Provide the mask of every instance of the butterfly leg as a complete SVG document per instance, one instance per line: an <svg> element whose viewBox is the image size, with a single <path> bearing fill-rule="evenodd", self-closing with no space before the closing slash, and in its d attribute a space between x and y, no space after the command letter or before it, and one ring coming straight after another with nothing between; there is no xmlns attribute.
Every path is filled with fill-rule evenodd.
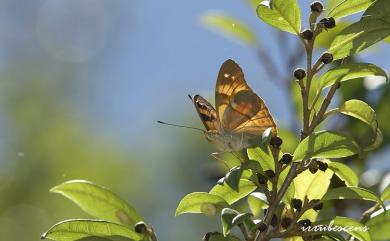
<svg viewBox="0 0 390 241"><path fill-rule="evenodd" d="M230 169L227 163L225 162L227 161L225 161L220 158L219 159L219 155L223 154L222 153L214 152L215 153L211 153L211 156L219 162L223 164L225 166L226 166L227 169Z"/></svg>

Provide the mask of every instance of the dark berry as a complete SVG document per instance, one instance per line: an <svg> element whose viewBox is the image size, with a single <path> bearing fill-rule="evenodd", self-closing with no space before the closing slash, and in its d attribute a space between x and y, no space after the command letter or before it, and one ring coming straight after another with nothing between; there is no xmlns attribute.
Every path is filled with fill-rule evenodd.
<svg viewBox="0 0 390 241"><path fill-rule="evenodd" d="M147 232L147 228L146 224L142 221L138 222L134 225L134 231L137 233L141 234L145 234Z"/></svg>
<svg viewBox="0 0 390 241"><path fill-rule="evenodd" d="M321 2L317 1L316 1L312 3L311 3L310 7L312 12L314 12L321 13L323 10L323 4Z"/></svg>
<svg viewBox="0 0 390 241"><path fill-rule="evenodd" d="M258 182L260 185L264 185L266 184L268 180L267 177L260 173L257 173Z"/></svg>
<svg viewBox="0 0 390 241"><path fill-rule="evenodd" d="M321 57L321 61L325 64L328 64L332 62L333 60L333 55L329 53L323 53Z"/></svg>
<svg viewBox="0 0 390 241"><path fill-rule="evenodd" d="M330 29L334 28L336 25L335 19L331 17L329 18L325 18L320 20L320 24L324 26L325 28Z"/></svg>
<svg viewBox="0 0 390 241"><path fill-rule="evenodd" d="M291 163L291 162L293 158L293 156L291 154L287 153L285 154L284 154L280 160L280 162L284 164L288 164Z"/></svg>
<svg viewBox="0 0 390 241"><path fill-rule="evenodd" d="M313 174L315 174L318 170L318 165L316 161L311 161L309 168L309 171Z"/></svg>
<svg viewBox="0 0 390 241"><path fill-rule="evenodd" d="M284 217L286 218L283 218L281 222L281 226L286 229L291 225L292 221L292 219L288 217Z"/></svg>
<svg viewBox="0 0 390 241"><path fill-rule="evenodd" d="M265 223L261 222L259 225L258 230L261 232L263 232L267 230L268 228L268 227Z"/></svg>
<svg viewBox="0 0 390 241"><path fill-rule="evenodd" d="M272 147L277 148L279 148L282 144L283 142L281 138L276 136L277 137L272 137L269 143Z"/></svg>
<svg viewBox="0 0 390 241"><path fill-rule="evenodd" d="M308 219L305 219L301 220L297 223L299 224L303 227L307 228L307 227L311 226L311 221Z"/></svg>
<svg viewBox="0 0 390 241"><path fill-rule="evenodd" d="M270 221L271 226L275 227L276 225L277 227L278 220L277 216L274 214L271 219L271 223Z"/></svg>
<svg viewBox="0 0 390 241"><path fill-rule="evenodd" d="M324 162L318 161L317 160L318 169L325 172L327 170L328 166L328 164Z"/></svg>
<svg viewBox="0 0 390 241"><path fill-rule="evenodd" d="M267 177L271 179L275 177L275 172L272 170L267 170L264 172Z"/></svg>
<svg viewBox="0 0 390 241"><path fill-rule="evenodd" d="M299 211L300 209L301 211L302 205L302 200L298 199L292 199L291 204L293 208Z"/></svg>
<svg viewBox="0 0 390 241"><path fill-rule="evenodd" d="M314 35L315 34L311 31L313 30L308 29L304 29L306 30L303 30L300 34L301 37L306 40L312 40Z"/></svg>
<svg viewBox="0 0 390 241"><path fill-rule="evenodd" d="M299 80L301 80L306 77L306 73L304 69L300 68L296 68L298 69L294 70L294 77Z"/></svg>
<svg viewBox="0 0 390 241"><path fill-rule="evenodd" d="M313 206L313 210L318 211L322 209L323 207L323 203L321 202L319 202Z"/></svg>

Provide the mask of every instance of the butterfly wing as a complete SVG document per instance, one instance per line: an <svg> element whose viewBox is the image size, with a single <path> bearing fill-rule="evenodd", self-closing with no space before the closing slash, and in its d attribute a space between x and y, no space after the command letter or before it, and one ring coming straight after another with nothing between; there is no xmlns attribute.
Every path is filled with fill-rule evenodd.
<svg viewBox="0 0 390 241"><path fill-rule="evenodd" d="M220 131L220 122L217 116L217 113L213 106L205 99L199 95L195 95L192 99L198 114L207 131L214 130Z"/></svg>
<svg viewBox="0 0 390 241"><path fill-rule="evenodd" d="M216 101L217 115L224 129L227 130L246 133L254 135L261 135L266 129L271 127L274 134L276 134L276 125L266 106L261 98L253 92L251 88L246 83L243 72L239 65L232 60L227 60L222 65L217 80L215 97Z"/></svg>

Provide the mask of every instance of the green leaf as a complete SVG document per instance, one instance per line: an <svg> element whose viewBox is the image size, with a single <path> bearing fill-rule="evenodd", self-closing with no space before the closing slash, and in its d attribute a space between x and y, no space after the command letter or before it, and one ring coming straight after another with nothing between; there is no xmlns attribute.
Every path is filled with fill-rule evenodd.
<svg viewBox="0 0 390 241"><path fill-rule="evenodd" d="M283 197L282 201L288 204L292 201L291 200L294 196L295 190L295 186L293 182L292 182L287 189ZM290 167L287 167L281 172L279 178L278 177L277 187L278 191L280 190L281 186L282 186L284 181L287 177L288 173L290 169Z"/></svg>
<svg viewBox="0 0 390 241"><path fill-rule="evenodd" d="M137 222L144 219L136 212L134 208L130 206L113 192L103 187L88 181L82 180L71 180L73 181L68 181L52 188L49 192L58 193L66 197L72 201L84 211L94 217L100 219L108 220L126 225L132 226Z"/></svg>
<svg viewBox="0 0 390 241"><path fill-rule="evenodd" d="M385 213L383 209L377 211L377 212L373 213L369 221L367 221L366 226L369 227L369 232L373 240L381 241L385 241L390 240L390 231L389 233L390 227L390 212L387 210L390 210L390 206L386 206L386 211Z"/></svg>
<svg viewBox="0 0 390 241"><path fill-rule="evenodd" d="M333 172L329 170L324 171L326 172L318 171L313 175L308 169L298 175L294 180L295 188L295 193L294 197L299 199L304 200L306 196L311 200L314 199L320 199L324 196L328 189Z"/></svg>
<svg viewBox="0 0 390 241"><path fill-rule="evenodd" d="M233 223L233 219L240 213L235 210L230 208L223 208L221 214L222 232L225 237L230 233L230 229L234 226Z"/></svg>
<svg viewBox="0 0 390 241"><path fill-rule="evenodd" d="M327 32L322 34L320 34L316 37L315 42L315 47L319 48L323 48L327 49L330 47L331 43L336 36L344 29L352 23L348 22L338 22L335 27L331 29L327 29Z"/></svg>
<svg viewBox="0 0 390 241"><path fill-rule="evenodd" d="M239 184L242 174L243 169L239 166L232 169L226 174L224 178L224 182L230 187L236 191L239 192Z"/></svg>
<svg viewBox="0 0 390 241"><path fill-rule="evenodd" d="M283 31L289 32L294 34L299 35L301 28L301 12L297 0L273 0L271 1L263 1L257 8L257 16L261 19L266 23Z"/></svg>
<svg viewBox="0 0 390 241"><path fill-rule="evenodd" d="M387 76L386 71L379 67L373 64L367 63L352 63L348 64L342 65L329 70L324 74L320 77L318 81L320 82L318 91L323 91L321 90L332 85L337 82L341 82L365 77L374 76L381 76L387 80Z"/></svg>
<svg viewBox="0 0 390 241"><path fill-rule="evenodd" d="M211 216L213 214L215 214L217 209L221 209L230 205L221 197L217 195L212 194L203 192L194 192L196 193L191 193L185 196L180 202L176 210L175 216L176 215L177 216L186 213L204 213ZM204 211L204 207L209 208L215 207L215 212L210 212L206 213Z"/></svg>
<svg viewBox="0 0 390 241"><path fill-rule="evenodd" d="M369 232L367 232L367 228L364 225L357 221L353 219L345 217L338 216L333 219L323 220L322 220L315 223L312 225L322 225L336 229L338 231L343 231L358 239L358 240L365 241L371 241L371 238Z"/></svg>
<svg viewBox="0 0 390 241"><path fill-rule="evenodd" d="M213 31L220 33L226 37L231 38L238 41L250 46L254 46L257 44L257 40L255 36L252 32L249 27L237 19L233 17L223 13L213 12L209 12L201 15L201 21L205 27L209 28Z"/></svg>
<svg viewBox="0 0 390 241"><path fill-rule="evenodd" d="M332 17L336 19L339 18L347 16L366 10L375 0L345 0L341 2L336 6L328 13L328 17Z"/></svg>
<svg viewBox="0 0 390 241"><path fill-rule="evenodd" d="M253 148L248 148L247 151L248 157L251 161L252 160L259 162L263 170L275 170L275 166L273 158L270 153L270 151L267 146L262 148L260 147L257 147Z"/></svg>
<svg viewBox="0 0 390 241"><path fill-rule="evenodd" d="M232 223L233 226L238 225L250 220L251 221L250 219L253 215L250 213L241 213L237 215L233 218Z"/></svg>
<svg viewBox="0 0 390 241"><path fill-rule="evenodd" d="M381 200L384 202L390 200L390 185L389 183L383 192L382 192L381 196Z"/></svg>
<svg viewBox="0 0 390 241"><path fill-rule="evenodd" d="M70 241L92 237L101 237L107 240L126 240L130 241L133 240L135 241L142 240L142 236L130 229L122 225L102 220L73 219L60 222L51 227L47 232L43 234L41 238L47 238L52 240L61 241Z"/></svg>
<svg viewBox="0 0 390 241"><path fill-rule="evenodd" d="M218 184L211 189L209 193L212 195L214 195L224 199L230 205L240 200L248 195L256 189L257 187L254 183L250 181L245 179L241 179L239 183L239 190L238 192L225 183L221 184Z"/></svg>
<svg viewBox="0 0 390 241"><path fill-rule="evenodd" d="M365 123L369 125L374 129L378 128L377 127L376 116L375 112L368 104L363 101L354 99L345 102L338 108L336 110L341 113L355 118L360 120Z"/></svg>
<svg viewBox="0 0 390 241"><path fill-rule="evenodd" d="M312 134L305 138L298 146L295 151L293 155L295 161L300 160L306 160L310 158L337 158L350 156L356 154L360 152L360 148L353 139L341 133L336 132L332 131L321 131Z"/></svg>
<svg viewBox="0 0 390 241"><path fill-rule="evenodd" d="M330 53L333 55L333 59L335 60L344 58L360 52L365 49L378 42L390 35L390 16L386 19L372 19L368 18L365 20L361 20L349 26L342 31L333 41L328 51Z"/></svg>
<svg viewBox="0 0 390 241"><path fill-rule="evenodd" d="M331 189L326 193L322 199L323 200L347 199L357 199L364 200L373 201L383 206L385 206L384 205L382 201L376 194L369 190L359 187L350 186L348 187L342 187Z"/></svg>
<svg viewBox="0 0 390 241"><path fill-rule="evenodd" d="M240 213L235 210L228 208L224 208L221 213L221 220L223 231L223 235L226 237L230 232L230 230L233 226L233 219Z"/></svg>
<svg viewBox="0 0 390 241"><path fill-rule="evenodd" d="M339 162L329 162L328 165L329 169L330 169L343 181L344 181L347 186L357 186L359 182L359 178L358 177L353 170L346 165L343 164Z"/></svg>
<svg viewBox="0 0 390 241"><path fill-rule="evenodd" d="M388 1L389 0L377 0L372 4L370 5L364 13L361 19L385 19L389 17L390 11L390 5Z"/></svg>
<svg viewBox="0 0 390 241"><path fill-rule="evenodd" d="M266 197L265 194L258 192L253 192L248 196L247 201L250 209L252 213L255 217L259 217L263 209L268 208L268 202Z"/></svg>

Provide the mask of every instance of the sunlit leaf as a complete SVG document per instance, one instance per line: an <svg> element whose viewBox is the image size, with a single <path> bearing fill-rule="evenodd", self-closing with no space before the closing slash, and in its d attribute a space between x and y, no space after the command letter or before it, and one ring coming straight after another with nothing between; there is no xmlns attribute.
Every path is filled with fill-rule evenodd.
<svg viewBox="0 0 390 241"><path fill-rule="evenodd" d="M349 186L357 186L359 182L359 178L358 177L352 169L346 165L339 162L328 162L328 167L343 181L345 181L346 185Z"/></svg>
<svg viewBox="0 0 390 241"><path fill-rule="evenodd" d="M222 34L227 37L238 41L250 46L253 46L257 44L257 39L248 26L247 26L239 20L233 17L223 13L213 12L209 12L201 15L201 21L205 27Z"/></svg>
<svg viewBox="0 0 390 241"><path fill-rule="evenodd" d="M265 194L258 192L252 192L247 198L248 204L251 211L254 216L257 217L261 214L262 210L268 207L268 202L266 197Z"/></svg>
<svg viewBox="0 0 390 241"><path fill-rule="evenodd" d="M72 201L84 211L94 217L119 223L132 226L137 222L144 219L136 212L134 208L130 206L113 192L103 187L88 181L82 180L71 180L73 181L68 181L52 188L50 191L54 193L58 193L66 197Z"/></svg>
<svg viewBox="0 0 390 241"><path fill-rule="evenodd" d="M294 182L292 182L287 189L284 196L282 200L286 203L290 203L291 200L294 196L295 191L295 187ZM286 168L281 172L279 177L278 180L277 185L277 189L280 190L280 189L283 184L283 183L287 177L288 173L290 169L290 167L289 167L287 168Z"/></svg>
<svg viewBox="0 0 390 241"><path fill-rule="evenodd" d="M338 108L336 110L341 113L355 118L360 120L365 123L369 125L375 129L377 128L376 117L375 111L366 103L365 102L360 100L353 99L345 102Z"/></svg>
<svg viewBox="0 0 390 241"><path fill-rule="evenodd" d="M257 187L254 183L250 181L245 179L241 179L239 183L239 186L238 191L235 190L225 183L221 184L218 184L211 189L209 193L212 195L215 195L219 197L224 199L228 204L232 204L236 202L245 197L255 190Z"/></svg>
<svg viewBox="0 0 390 241"><path fill-rule="evenodd" d="M42 238L47 238L52 240L61 241L72 241L90 237L101 237L107 240L120 240L135 241L142 240L142 236L137 233L129 228L116 223L108 222L110 221L96 220L75 219L71 220L67 220L56 224L52 227L45 233L42 236Z"/></svg>
<svg viewBox="0 0 390 241"><path fill-rule="evenodd" d="M373 64L367 63L352 63L348 64L342 65L329 70L320 77L318 81L320 82L319 87L319 91L323 90L322 89L330 86L337 82L341 82L350 80L357 79L364 77L375 76L381 76L387 80L387 76L386 71L379 67Z"/></svg>
<svg viewBox="0 0 390 241"><path fill-rule="evenodd" d="M342 187L331 189L326 193L322 199L323 200L347 199L357 199L364 200L373 201L383 206L383 202L381 200L376 194L369 190L359 187L347 186L349 187Z"/></svg>
<svg viewBox="0 0 390 241"><path fill-rule="evenodd" d="M273 0L271 1L263 1L257 8L257 16L261 19L266 23L283 31L289 32L294 34L299 35L301 28L301 12L297 0Z"/></svg>
<svg viewBox="0 0 390 241"><path fill-rule="evenodd" d="M315 42L315 47L328 49L330 47L331 43L336 36L344 29L352 23L348 22L338 22L335 27L327 30L327 31L320 34L316 37Z"/></svg>
<svg viewBox="0 0 390 241"><path fill-rule="evenodd" d="M360 152L360 148L353 139L341 133L336 132L332 131L321 131L312 134L305 138L298 146L295 151L293 155L295 160L306 160L310 158L337 158L350 156L356 154Z"/></svg>
<svg viewBox="0 0 390 241"><path fill-rule="evenodd" d="M361 19L388 19L390 11L390 5L388 0L375 0L374 3L369 6L362 16Z"/></svg>
<svg viewBox="0 0 390 241"><path fill-rule="evenodd" d="M191 193L185 196L180 202L176 210L175 216L176 215L177 216L186 213L202 213L202 208L206 205L210 205L220 210L225 207L229 206L229 204L221 197L217 195L212 194L203 192L194 192L196 193Z"/></svg>
<svg viewBox="0 0 390 241"><path fill-rule="evenodd" d="M365 241L371 241L371 238L369 233L367 229L364 225L357 221L353 219L345 217L338 216L332 219L317 221L314 225L319 225L321 224L329 227L330 223L332 227L337 229L335 230L339 230L339 227L344 227L343 231L358 239L358 240Z"/></svg>
<svg viewBox="0 0 390 241"><path fill-rule="evenodd" d="M330 11L329 10L328 17L332 17L336 19L350 15L366 10L375 0L343 0L331 10Z"/></svg>
<svg viewBox="0 0 390 241"><path fill-rule="evenodd" d="M347 27L336 36L331 45L328 52L332 54L334 60L341 59L354 54L358 53L376 43L382 40L390 35L390 17L387 19L372 19L362 20L355 23Z"/></svg>
<svg viewBox="0 0 390 241"><path fill-rule="evenodd" d="M386 201L390 200L390 184L389 184L382 193L381 196L381 200L385 202Z"/></svg>
<svg viewBox="0 0 390 241"><path fill-rule="evenodd" d="M275 170L275 167L274 160L268 148L267 147L266 152L263 148L257 147L253 148L248 148L247 151L248 157L251 161L252 160L259 162L263 170Z"/></svg>
<svg viewBox="0 0 390 241"><path fill-rule="evenodd" d="M371 218L367 221L366 226L369 227L369 232L373 240L384 241L390 240L390 231L389 233L390 227L390 214L389 209L390 211L390 206L386 206L386 211L385 213L383 209L381 209L376 212L372 214Z"/></svg>

